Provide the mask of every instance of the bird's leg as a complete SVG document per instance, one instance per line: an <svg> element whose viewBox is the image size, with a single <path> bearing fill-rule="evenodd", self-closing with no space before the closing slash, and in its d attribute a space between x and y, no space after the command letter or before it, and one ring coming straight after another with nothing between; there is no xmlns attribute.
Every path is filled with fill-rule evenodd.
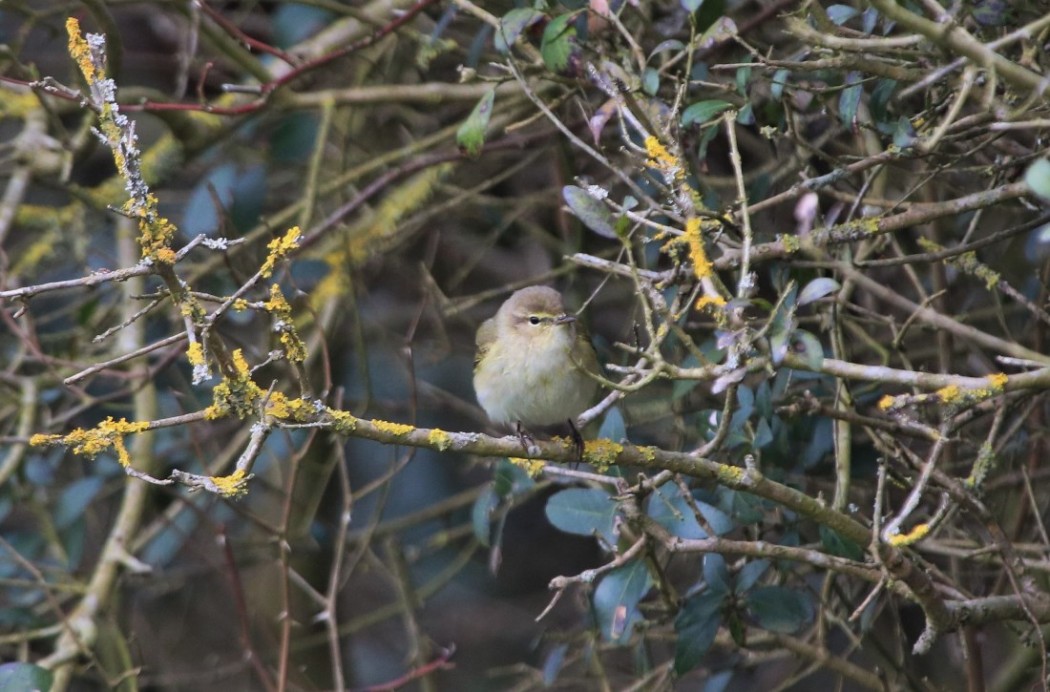
<svg viewBox="0 0 1050 692"><path fill-rule="evenodd" d="M535 443L535 441L522 424L521 421L517 421L515 427L518 438L526 454L529 454L531 448Z"/></svg>
<svg viewBox="0 0 1050 692"><path fill-rule="evenodd" d="M583 459L584 445L584 441L581 434L575 424L571 417L567 421L570 429L575 455L575 464L582 463Z"/></svg>

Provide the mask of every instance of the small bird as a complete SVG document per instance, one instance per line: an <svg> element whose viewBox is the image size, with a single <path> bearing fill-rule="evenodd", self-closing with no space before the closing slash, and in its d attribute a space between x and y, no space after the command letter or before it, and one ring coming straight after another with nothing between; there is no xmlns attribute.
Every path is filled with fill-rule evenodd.
<svg viewBox="0 0 1050 692"><path fill-rule="evenodd" d="M566 313L560 292L548 287L532 286L517 291L504 302L495 315L484 322L477 331L474 386L480 405L495 424L514 424L525 445L523 429L532 426L545 426L568 421L578 446L582 449L582 442L573 419L592 405L598 382L588 373L599 374L599 367L595 351L587 335L573 315Z"/></svg>

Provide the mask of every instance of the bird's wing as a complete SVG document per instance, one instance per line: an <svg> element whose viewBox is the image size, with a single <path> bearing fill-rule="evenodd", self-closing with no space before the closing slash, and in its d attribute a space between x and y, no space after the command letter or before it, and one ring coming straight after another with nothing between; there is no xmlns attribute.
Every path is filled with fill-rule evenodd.
<svg viewBox="0 0 1050 692"><path fill-rule="evenodd" d="M479 328L476 335L476 350L474 362L476 367L489 348L496 338L496 323L494 318L488 318Z"/></svg>

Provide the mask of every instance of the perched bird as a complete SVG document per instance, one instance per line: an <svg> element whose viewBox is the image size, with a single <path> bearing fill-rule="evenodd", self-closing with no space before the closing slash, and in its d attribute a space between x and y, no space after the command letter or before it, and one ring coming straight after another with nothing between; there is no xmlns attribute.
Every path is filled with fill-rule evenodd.
<svg viewBox="0 0 1050 692"><path fill-rule="evenodd" d="M566 313L560 292L548 287L532 286L517 291L505 301L494 316L483 323L477 331L474 385L479 403L493 423L514 425L521 436L525 427L545 426L568 421L578 445L583 445L573 420L593 403L598 382L586 373L599 374L599 367L595 351L588 337L573 315Z"/></svg>

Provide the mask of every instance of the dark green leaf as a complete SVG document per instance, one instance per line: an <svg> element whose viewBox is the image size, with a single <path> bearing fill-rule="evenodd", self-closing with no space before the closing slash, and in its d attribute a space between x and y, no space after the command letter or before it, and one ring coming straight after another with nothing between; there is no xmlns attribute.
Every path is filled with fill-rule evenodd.
<svg viewBox="0 0 1050 692"><path fill-rule="evenodd" d="M735 593L739 594L743 594L750 590L757 582L760 577L767 571L770 565L769 561L765 560L754 560L744 565L737 574Z"/></svg>
<svg viewBox="0 0 1050 692"><path fill-rule="evenodd" d="M888 107L891 99L897 88L898 84L897 80L887 79L879 79L871 91L870 106L872 114L876 121L893 123L888 111Z"/></svg>
<svg viewBox="0 0 1050 692"><path fill-rule="evenodd" d="M692 104L683 111L681 123L684 128L692 124L703 124L711 120L727 110L733 108L733 104L723 100L706 100Z"/></svg>
<svg viewBox="0 0 1050 692"><path fill-rule="evenodd" d="M831 528L821 525L819 531L821 542L825 550L832 555L858 561L862 560L864 556L864 552L862 548L852 541L844 538Z"/></svg>
<svg viewBox="0 0 1050 692"><path fill-rule="evenodd" d="M520 494L531 489L536 485L536 481L520 466L513 463L505 457L499 460L493 474L494 489L499 498L505 498Z"/></svg>
<svg viewBox="0 0 1050 692"><path fill-rule="evenodd" d="M718 592L709 590L687 599L675 620L676 646L674 669L676 675L681 676L697 666L713 642L721 623L721 612L727 592Z"/></svg>
<svg viewBox="0 0 1050 692"><path fill-rule="evenodd" d="M910 120L903 115L898 119L896 128L893 135L893 144L902 149L913 146L917 138L917 134Z"/></svg>
<svg viewBox="0 0 1050 692"><path fill-rule="evenodd" d="M594 592L593 602L602 637L606 641L625 644L630 637L634 624L642 618L638 610L638 604L651 587L652 581L645 563L641 560L634 560L613 570L604 576Z"/></svg>
<svg viewBox="0 0 1050 692"><path fill-rule="evenodd" d="M584 189L573 185L565 185L563 189L563 198L569 208L573 213L587 228L601 236L612 239L617 238L615 227L615 219L604 203L597 199Z"/></svg>
<svg viewBox="0 0 1050 692"><path fill-rule="evenodd" d="M703 569L704 579L709 591L722 594L730 592L729 581L729 576L726 564L725 558L721 555L717 553L705 553L703 560Z"/></svg>
<svg viewBox="0 0 1050 692"><path fill-rule="evenodd" d="M740 66L735 73L735 80L737 88L737 92L742 96L747 97L747 87L749 83L752 70L751 66Z"/></svg>
<svg viewBox="0 0 1050 692"><path fill-rule="evenodd" d="M853 71L847 74L845 82L846 86L840 94L839 105L839 116L842 123L848 128L854 128L857 113L863 93L863 89L861 83L862 77L860 72Z"/></svg>
<svg viewBox="0 0 1050 692"><path fill-rule="evenodd" d="M796 633L811 621L813 616L813 607L811 598L803 592L779 586L758 587L747 594L748 609L760 626L768 630L785 634Z"/></svg>
<svg viewBox="0 0 1050 692"><path fill-rule="evenodd" d="M820 277L811 281L803 288L798 297L797 306L802 306L816 301L840 289L840 284L835 279L828 277Z"/></svg>
<svg viewBox="0 0 1050 692"><path fill-rule="evenodd" d="M731 517L718 508L712 505L702 501L696 501L697 507L700 513L711 529L717 535L723 535L731 531L736 528L736 524Z"/></svg>
<svg viewBox="0 0 1050 692"><path fill-rule="evenodd" d="M1024 180L1033 193L1045 200L1050 202L1050 162L1046 159L1038 159L1029 166L1025 174Z"/></svg>
<svg viewBox="0 0 1050 692"><path fill-rule="evenodd" d="M708 537L706 533L699 524L687 499L683 496L680 488L671 482L658 488L648 499L647 514L658 524L663 527L674 536L685 539L700 539Z"/></svg>
<svg viewBox="0 0 1050 692"><path fill-rule="evenodd" d="M753 442L753 446L757 449L761 449L770 444L773 440L773 435L769 424L766 418L760 418L756 424Z"/></svg>
<svg viewBox="0 0 1050 692"><path fill-rule="evenodd" d="M486 130L492 113L495 93L495 89L490 89L478 102L469 117L462 123L457 132L457 144L468 156L475 157L479 155L484 144Z"/></svg>
<svg viewBox="0 0 1050 692"><path fill-rule="evenodd" d="M497 51L504 54L508 53L510 49L524 30L544 17L543 13L531 8L513 9L500 19L500 24L494 35L494 46Z"/></svg>
<svg viewBox="0 0 1050 692"><path fill-rule="evenodd" d="M613 532L614 519L616 515L616 504L610 496L601 490L590 488L570 488L559 492L549 498L546 507L546 514L552 525L567 533L589 536L600 533L610 545L615 545L616 538Z"/></svg>
<svg viewBox="0 0 1050 692"><path fill-rule="evenodd" d="M568 644L559 644L550 651L545 658L543 663L542 670L543 683L545 687L550 687L556 682L558 675L562 669L568 648Z"/></svg>

